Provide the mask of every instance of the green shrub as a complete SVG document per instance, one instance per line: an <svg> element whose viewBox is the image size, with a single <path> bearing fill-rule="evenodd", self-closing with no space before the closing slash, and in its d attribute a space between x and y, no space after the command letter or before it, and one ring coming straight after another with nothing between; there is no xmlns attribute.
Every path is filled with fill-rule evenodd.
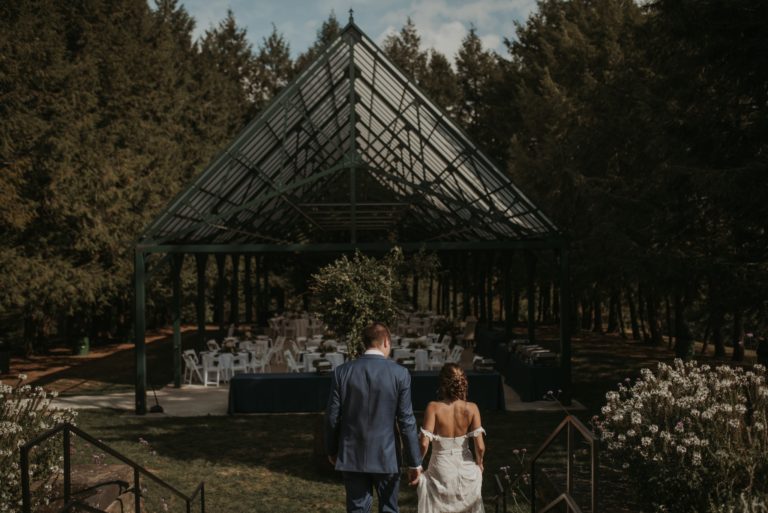
<svg viewBox="0 0 768 513"><path fill-rule="evenodd" d="M33 387L22 383L27 378L22 374L14 385L0 384L0 513L15 513L21 511L21 481L19 448L32 439L62 422L74 422L75 412L66 409L53 409L50 404L55 393L49 394L41 387ZM62 470L60 466L63 460L62 446L60 437L54 437L31 451L29 461L32 496L31 511L38 511L41 506L47 503L56 492L61 493L55 486Z"/></svg>
<svg viewBox="0 0 768 513"><path fill-rule="evenodd" d="M643 499L657 511L680 512L729 511L721 505L750 503L765 497L768 487L768 391L765 368L758 365L751 371L725 366L714 367L676 360L673 365L660 364L656 373L644 368L641 378L632 385L620 385L618 391L609 392L601 416L596 419L596 425L610 457L621 465Z"/></svg>
<svg viewBox="0 0 768 513"><path fill-rule="evenodd" d="M373 321L382 322L391 325L397 316L397 296L399 285L398 267L402 264L402 252L396 247L385 258L377 259L356 252L351 259L344 255L332 263L320 269L318 273L312 276L313 282L311 288L317 302L317 309L326 324L341 338L346 339L350 355L355 356L360 350L362 330Z"/></svg>

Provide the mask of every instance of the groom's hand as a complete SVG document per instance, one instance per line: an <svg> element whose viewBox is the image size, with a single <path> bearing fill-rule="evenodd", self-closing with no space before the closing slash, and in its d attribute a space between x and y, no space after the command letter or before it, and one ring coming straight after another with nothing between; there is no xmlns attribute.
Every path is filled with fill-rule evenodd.
<svg viewBox="0 0 768 513"><path fill-rule="evenodd" d="M412 468L408 470L408 475L409 485L411 486L415 486L418 484L419 478L421 474L421 467L417 467L419 468Z"/></svg>
<svg viewBox="0 0 768 513"><path fill-rule="evenodd" d="M336 465L337 458L334 454L334 456L329 455L328 457L328 461L334 466Z"/></svg>

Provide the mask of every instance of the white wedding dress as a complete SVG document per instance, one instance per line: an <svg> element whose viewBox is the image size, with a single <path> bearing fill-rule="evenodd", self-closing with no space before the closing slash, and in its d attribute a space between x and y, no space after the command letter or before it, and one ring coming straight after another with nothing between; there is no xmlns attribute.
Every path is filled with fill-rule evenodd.
<svg viewBox="0 0 768 513"><path fill-rule="evenodd" d="M482 485L482 473L480 468L475 462L469 448L469 439L485 433L482 427L463 436L452 438L438 436L421 428L422 435L432 442L432 450L428 469L422 474L417 487L418 505L418 513L484 513L481 491Z"/></svg>

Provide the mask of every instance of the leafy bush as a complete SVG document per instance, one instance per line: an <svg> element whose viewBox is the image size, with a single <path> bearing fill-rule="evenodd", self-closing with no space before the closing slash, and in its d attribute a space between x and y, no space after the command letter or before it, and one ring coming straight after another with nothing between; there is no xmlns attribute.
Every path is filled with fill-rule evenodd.
<svg viewBox="0 0 768 513"><path fill-rule="evenodd" d="M21 511L21 481L19 448L32 439L58 424L64 422L74 422L75 412L65 409L53 409L50 404L55 393L49 394L41 387L34 387L22 384L26 377L21 374L15 385L0 384L0 513L15 513ZM37 511L42 505L47 504L54 492L54 485L62 470L59 466L63 460L61 440L54 437L31 451L29 464L32 494L32 511Z"/></svg>
<svg viewBox="0 0 768 513"><path fill-rule="evenodd" d="M356 252L351 259L344 255L332 263L320 269L318 273L312 276L313 282L311 288L318 303L317 308L325 323L341 337L346 338L350 355L356 355L360 350L362 330L372 322L376 321L390 324L397 318L397 295L399 283L397 270L402 261L402 252L396 247L384 259L376 259Z"/></svg>
<svg viewBox="0 0 768 513"><path fill-rule="evenodd" d="M757 365L751 371L725 366L715 367L677 360L672 365L660 364L656 373L643 369L641 378L632 385L620 385L618 391L609 392L601 416L595 419L597 428L607 448L607 454L622 466L644 500L658 511L679 512L729 511L721 505L750 503L765 497L768 490L768 418L768 390L765 367Z"/></svg>

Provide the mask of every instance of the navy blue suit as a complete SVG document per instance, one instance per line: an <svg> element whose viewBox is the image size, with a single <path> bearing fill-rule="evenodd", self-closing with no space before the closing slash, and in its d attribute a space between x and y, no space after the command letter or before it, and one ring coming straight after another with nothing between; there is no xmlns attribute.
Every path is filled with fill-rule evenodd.
<svg viewBox="0 0 768 513"><path fill-rule="evenodd" d="M397 495L399 487L399 473L398 428L402 437L405 462L410 468L422 465L417 435L416 420L413 413L410 388L411 380L408 370L382 355L365 354L334 369L326 415L325 438L327 454L336 457L336 469L344 472L348 511L369 511L372 500L370 489L375 488L379 497L379 511L397 511Z"/></svg>

